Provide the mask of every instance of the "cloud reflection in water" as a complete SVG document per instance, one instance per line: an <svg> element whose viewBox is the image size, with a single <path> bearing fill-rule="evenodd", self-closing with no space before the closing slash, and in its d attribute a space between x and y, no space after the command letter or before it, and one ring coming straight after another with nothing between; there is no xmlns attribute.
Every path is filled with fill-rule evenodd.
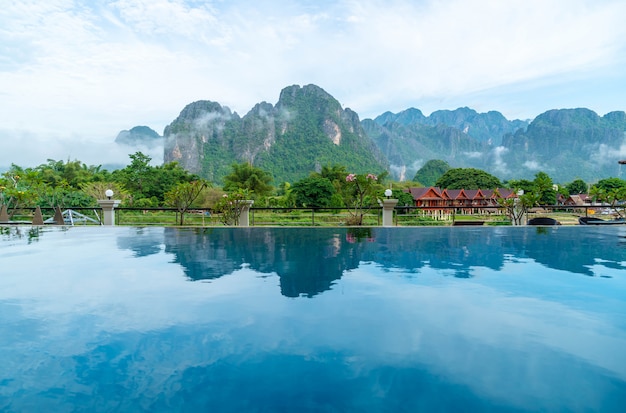
<svg viewBox="0 0 626 413"><path fill-rule="evenodd" d="M623 273L626 251L616 241L622 230L565 228L538 234L533 228L428 229L412 228L372 229L371 237L354 238L344 229L179 229L135 228L91 229L73 228L67 232L44 231L35 244L10 235L0 241L3 266L12 270L0 276L0 410L18 411L34 405L69 411L202 411L323 410L396 411L437 410L444 411L617 410L626 403L626 278Z"/></svg>

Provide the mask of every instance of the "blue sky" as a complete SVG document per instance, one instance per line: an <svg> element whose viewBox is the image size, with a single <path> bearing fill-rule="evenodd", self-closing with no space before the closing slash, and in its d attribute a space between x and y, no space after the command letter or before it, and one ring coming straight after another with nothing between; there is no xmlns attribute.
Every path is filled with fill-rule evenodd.
<svg viewBox="0 0 626 413"><path fill-rule="evenodd" d="M174 0L7 0L0 10L0 168L11 163L32 167L51 159L77 159L90 164L128 161L127 151L111 144L119 131L144 124L161 133L188 103L203 99L216 101L243 115L261 100L276 104L282 87L315 83L364 118L415 107L430 115L431 111L468 106L480 112L498 110L510 119L528 119L552 108L588 107L599 114L626 109L626 2L622 0L455 0L224 1Z"/></svg>

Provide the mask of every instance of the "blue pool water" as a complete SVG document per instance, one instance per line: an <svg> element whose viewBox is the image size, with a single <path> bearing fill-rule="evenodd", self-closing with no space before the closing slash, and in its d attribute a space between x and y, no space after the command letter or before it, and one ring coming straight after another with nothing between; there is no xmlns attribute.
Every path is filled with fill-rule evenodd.
<svg viewBox="0 0 626 413"><path fill-rule="evenodd" d="M0 231L0 412L622 412L626 411L626 228L566 227L484 227L347 229L343 228L232 228L192 229L107 227L70 229L14 227Z"/></svg>

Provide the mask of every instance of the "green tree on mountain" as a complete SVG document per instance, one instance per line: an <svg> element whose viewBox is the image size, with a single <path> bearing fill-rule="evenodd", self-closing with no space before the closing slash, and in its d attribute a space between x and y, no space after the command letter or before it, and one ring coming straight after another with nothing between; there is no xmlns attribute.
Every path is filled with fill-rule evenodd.
<svg viewBox="0 0 626 413"><path fill-rule="evenodd" d="M434 186L438 179L451 169L450 165L446 162L442 160L429 160L417 171L412 181L418 182L427 187Z"/></svg>

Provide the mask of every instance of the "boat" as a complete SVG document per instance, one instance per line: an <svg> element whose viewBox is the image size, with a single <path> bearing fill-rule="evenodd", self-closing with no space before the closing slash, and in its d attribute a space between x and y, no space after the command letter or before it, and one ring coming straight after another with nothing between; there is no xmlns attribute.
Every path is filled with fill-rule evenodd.
<svg viewBox="0 0 626 413"><path fill-rule="evenodd" d="M623 218L619 218L608 220L603 219L595 217L589 217L579 217L578 220L580 225L622 225L626 224L626 220Z"/></svg>
<svg viewBox="0 0 626 413"><path fill-rule="evenodd" d="M527 224L530 225L536 225L534 226L540 225L544 226L561 225L561 223L555 219L547 217L536 217L529 220L528 220Z"/></svg>

